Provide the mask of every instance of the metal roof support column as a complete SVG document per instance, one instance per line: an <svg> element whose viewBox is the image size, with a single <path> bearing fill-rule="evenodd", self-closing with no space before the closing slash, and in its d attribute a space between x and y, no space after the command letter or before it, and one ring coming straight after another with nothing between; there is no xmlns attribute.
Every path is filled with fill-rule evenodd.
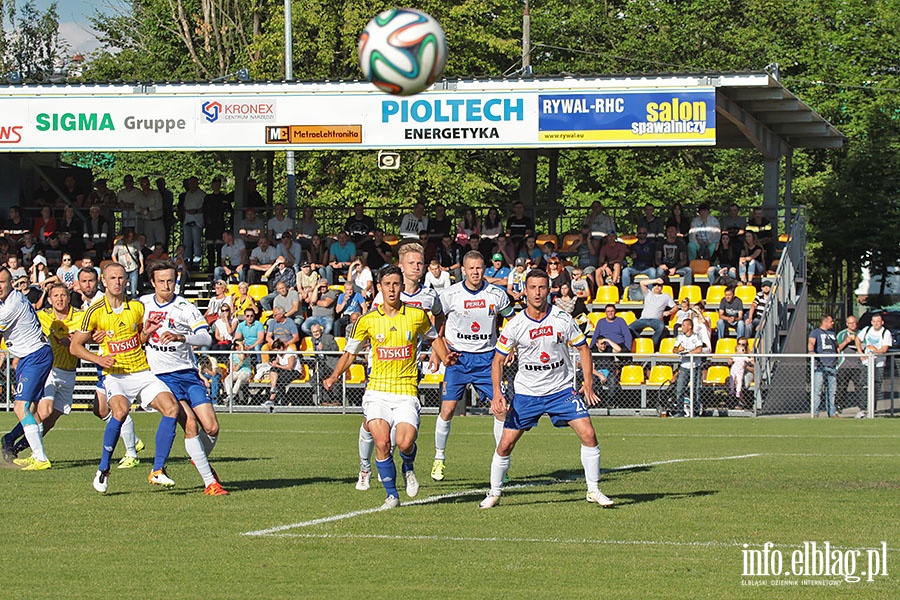
<svg viewBox="0 0 900 600"><path fill-rule="evenodd" d="M764 162L763 203L763 210L764 214L772 223L775 229L774 233L777 238L778 232L778 214L780 182L780 157L772 158L767 157Z"/></svg>

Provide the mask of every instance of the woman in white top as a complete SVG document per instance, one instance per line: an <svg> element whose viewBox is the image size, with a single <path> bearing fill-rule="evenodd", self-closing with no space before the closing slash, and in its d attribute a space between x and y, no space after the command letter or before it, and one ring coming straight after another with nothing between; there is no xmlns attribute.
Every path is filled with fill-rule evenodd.
<svg viewBox="0 0 900 600"><path fill-rule="evenodd" d="M282 403L285 393L286 388L292 381L301 377L301 373L299 369L298 358L297 354L292 351L286 353L284 343L280 340L275 340L271 345L272 350L282 350L270 362L271 369L269 373L270 383L270 392L269 399L265 404L270 407Z"/></svg>
<svg viewBox="0 0 900 600"><path fill-rule="evenodd" d="M227 303L220 306L218 319L214 322L212 326L214 341L213 350L219 350L226 351L231 349L234 342L235 332L238 322L237 320L232 318L232 307Z"/></svg>

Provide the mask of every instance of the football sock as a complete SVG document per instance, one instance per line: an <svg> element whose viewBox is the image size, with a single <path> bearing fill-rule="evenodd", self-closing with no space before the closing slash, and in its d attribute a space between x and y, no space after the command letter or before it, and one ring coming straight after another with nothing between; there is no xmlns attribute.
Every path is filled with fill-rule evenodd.
<svg viewBox="0 0 900 600"><path fill-rule="evenodd" d="M409 471L414 470L414 463L417 453L417 445L414 441L410 454L407 454L401 451L400 455L402 462L402 471L404 474Z"/></svg>
<svg viewBox="0 0 900 600"><path fill-rule="evenodd" d="M358 444L360 463L360 470L365 471L371 471L371 457L374 450L374 439L370 432L368 431L361 425L360 427Z"/></svg>
<svg viewBox="0 0 900 600"><path fill-rule="evenodd" d="M109 471L112 454L119 439L122 426L122 421L115 420L110 412L104 433L103 440L103 445L100 463L99 470L104 472Z"/></svg>
<svg viewBox="0 0 900 600"><path fill-rule="evenodd" d="M218 436L209 436L205 431L201 430L199 434L199 438L202 445L205 453L207 457L211 454L217 443Z"/></svg>
<svg viewBox="0 0 900 600"><path fill-rule="evenodd" d="M43 462L48 460L43 448L42 439L40 428L37 423L29 423L23 425L24 434L32 450L32 455L35 460Z"/></svg>
<svg viewBox="0 0 900 600"><path fill-rule="evenodd" d="M591 447L581 445L581 461L583 465L588 492L599 491L600 467L600 451L599 446Z"/></svg>
<svg viewBox="0 0 900 600"><path fill-rule="evenodd" d="M122 423L121 432L121 438L125 447L126 456L137 457L137 453L135 448L137 436L135 432L134 423L130 414L128 414Z"/></svg>
<svg viewBox="0 0 900 600"><path fill-rule="evenodd" d="M9 433L4 436L7 440L13 441L17 440L24 435L24 431L22 423L18 422L12 429Z"/></svg>
<svg viewBox="0 0 900 600"><path fill-rule="evenodd" d="M492 459L490 481L491 479L491 494L498 496L502 494L503 480L509 469L510 463L510 456L502 457L495 452Z"/></svg>
<svg viewBox="0 0 900 600"><path fill-rule="evenodd" d="M23 436L18 439L13 446L13 450L17 455L29 447L29 443L27 439L24 435L24 429L22 435Z"/></svg>
<svg viewBox="0 0 900 600"><path fill-rule="evenodd" d="M399 498L399 493L396 486L396 468L394 463L393 456L390 456L383 461L376 459L376 465L384 487L388 496Z"/></svg>
<svg viewBox="0 0 900 600"><path fill-rule="evenodd" d="M185 438L184 444L187 452L199 473L203 479L205 487L215 482L215 480L205 452L204 453L203 445L198 436L193 438Z"/></svg>
<svg viewBox="0 0 900 600"><path fill-rule="evenodd" d="M495 418L493 422L493 430L495 441L495 448L499 445L502 434L504 427L504 421Z"/></svg>
<svg viewBox="0 0 900 600"><path fill-rule="evenodd" d="M438 415L435 426L435 445L436 449L435 454L435 460L444 460L447 441L451 428L452 421L445 421Z"/></svg>
<svg viewBox="0 0 900 600"><path fill-rule="evenodd" d="M176 428L177 422L176 418L162 416L156 434L156 451L153 468L154 471L159 470L164 468L172 447L176 434Z"/></svg>
<svg viewBox="0 0 900 600"><path fill-rule="evenodd" d="M390 433L391 444L391 448L390 451L393 457L394 453L396 446L396 427L392 426Z"/></svg>

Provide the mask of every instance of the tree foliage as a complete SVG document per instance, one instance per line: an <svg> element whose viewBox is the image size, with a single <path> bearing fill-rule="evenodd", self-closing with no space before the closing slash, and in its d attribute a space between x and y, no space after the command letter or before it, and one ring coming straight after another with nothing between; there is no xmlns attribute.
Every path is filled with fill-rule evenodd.
<svg viewBox="0 0 900 600"><path fill-rule="evenodd" d="M37 6L35 0L27 0L20 5L13 0L0 0L0 21L6 19L11 27L0 30L0 59L3 73L19 72L25 80L42 82L50 80L57 66L64 58L66 46L61 40L59 34L59 20L56 2L52 2L43 13Z"/></svg>

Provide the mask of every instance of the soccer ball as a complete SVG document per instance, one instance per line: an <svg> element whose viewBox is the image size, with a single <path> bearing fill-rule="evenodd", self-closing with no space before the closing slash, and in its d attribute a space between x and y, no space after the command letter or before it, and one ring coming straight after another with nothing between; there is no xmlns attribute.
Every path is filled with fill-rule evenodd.
<svg viewBox="0 0 900 600"><path fill-rule="evenodd" d="M430 15L414 9L390 9L380 13L369 22L359 38L359 61L364 77L383 91L402 96L417 94L432 85L442 72L446 63L447 49L445 34L439 23Z"/></svg>

